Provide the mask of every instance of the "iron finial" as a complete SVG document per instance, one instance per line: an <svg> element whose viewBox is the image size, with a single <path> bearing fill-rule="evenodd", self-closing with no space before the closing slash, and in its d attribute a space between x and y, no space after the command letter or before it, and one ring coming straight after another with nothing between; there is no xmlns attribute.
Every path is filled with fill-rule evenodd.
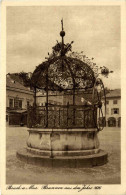
<svg viewBox="0 0 126 195"><path fill-rule="evenodd" d="M62 31L61 29L60 36L63 38L65 36L65 32L63 26L63 18L61 21L61 25Z"/></svg>

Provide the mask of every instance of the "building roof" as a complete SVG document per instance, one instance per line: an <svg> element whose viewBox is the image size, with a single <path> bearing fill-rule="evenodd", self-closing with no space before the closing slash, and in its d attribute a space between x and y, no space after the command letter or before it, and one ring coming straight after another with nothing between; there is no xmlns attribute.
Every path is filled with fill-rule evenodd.
<svg viewBox="0 0 126 195"><path fill-rule="evenodd" d="M33 92L29 89L28 88L23 86L23 85L16 81L9 77L11 76L7 75L6 80L6 87L12 89L16 91L18 91L26 93L33 94Z"/></svg>
<svg viewBox="0 0 126 195"><path fill-rule="evenodd" d="M9 74L11 73L8 74L12 80L16 81L24 86L23 84L24 84L23 80L19 75L15 73L13 73Z"/></svg>
<svg viewBox="0 0 126 195"><path fill-rule="evenodd" d="M119 97L121 97L121 89L117 89L110 91L106 96L106 98Z"/></svg>

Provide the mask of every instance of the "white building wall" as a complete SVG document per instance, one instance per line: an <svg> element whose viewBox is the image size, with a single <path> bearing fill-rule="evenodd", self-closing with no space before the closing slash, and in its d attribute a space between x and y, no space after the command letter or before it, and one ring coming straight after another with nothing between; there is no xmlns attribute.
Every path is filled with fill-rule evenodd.
<svg viewBox="0 0 126 195"><path fill-rule="evenodd" d="M56 105L63 105L63 97L62 93L59 94L56 92L51 91L51 93L49 90L48 103ZM45 105L46 101L46 92L40 91L42 92L37 92L36 97L36 101L37 105L41 106L44 105Z"/></svg>
<svg viewBox="0 0 126 195"><path fill-rule="evenodd" d="M106 101L109 101L109 104L106 104L106 121L108 126L108 121L110 117L114 117L116 120L116 126L118 126L118 120L120 116L121 118L121 98L119 97L113 97L109 98L106 98ZM116 110L116 108L119 109L119 113L115 114L112 112L112 108L113 110L115 108ZM104 101L103 104L102 108L103 114L104 117L105 115L105 110ZM117 100L117 104L112 103L114 102L112 101ZM98 113L97 114L98 116Z"/></svg>
<svg viewBox="0 0 126 195"><path fill-rule="evenodd" d="M24 93L22 92L14 91L7 89L6 94L6 107L9 107L9 99L13 99L17 97L18 98L22 100L22 107L23 109L27 109L27 101L29 101L30 105L33 105L33 95L31 94Z"/></svg>

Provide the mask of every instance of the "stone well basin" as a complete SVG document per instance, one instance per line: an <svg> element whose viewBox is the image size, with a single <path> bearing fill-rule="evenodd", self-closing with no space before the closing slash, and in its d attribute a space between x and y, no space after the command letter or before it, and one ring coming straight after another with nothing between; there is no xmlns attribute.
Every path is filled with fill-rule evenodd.
<svg viewBox="0 0 126 195"><path fill-rule="evenodd" d="M46 129L30 128L32 129L28 129L29 135L27 142L27 151L36 154L54 157L57 156L84 156L86 155L95 154L99 152L99 142L97 134L98 134L97 130L96 128L88 129Z"/></svg>

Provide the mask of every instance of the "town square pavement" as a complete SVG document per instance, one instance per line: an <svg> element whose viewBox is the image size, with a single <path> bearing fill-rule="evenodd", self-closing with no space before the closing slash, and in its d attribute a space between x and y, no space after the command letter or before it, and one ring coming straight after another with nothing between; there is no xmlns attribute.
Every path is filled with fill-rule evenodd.
<svg viewBox="0 0 126 195"><path fill-rule="evenodd" d="M7 160L6 167L6 183L9 184L120 184L120 157L121 152L120 151L120 142L121 128L104 128L104 130L99 133L100 148L108 152L108 163L102 166L95 167L91 168L56 168L42 167L25 163L17 159L16 155L16 151L22 147L26 146L26 141L28 137L27 127L13 127L7 126L6 131L6 162Z"/></svg>

